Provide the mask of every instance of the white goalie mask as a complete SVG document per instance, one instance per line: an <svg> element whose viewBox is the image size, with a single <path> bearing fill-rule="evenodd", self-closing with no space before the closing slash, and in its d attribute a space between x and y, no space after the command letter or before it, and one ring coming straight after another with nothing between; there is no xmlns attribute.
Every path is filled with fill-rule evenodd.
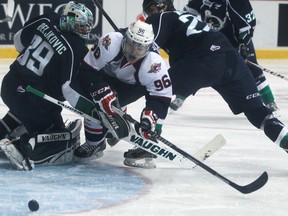
<svg viewBox="0 0 288 216"><path fill-rule="evenodd" d="M154 35L152 25L146 23L138 20L130 25L127 30L122 42L122 46L123 52L128 62L133 63L134 63L145 56L150 49L154 39Z"/></svg>
<svg viewBox="0 0 288 216"><path fill-rule="evenodd" d="M63 31L67 31L72 32L84 39L88 39L93 25L93 15L91 11L83 4L72 1L69 1L65 6L62 12L62 14L60 20L60 29Z"/></svg>

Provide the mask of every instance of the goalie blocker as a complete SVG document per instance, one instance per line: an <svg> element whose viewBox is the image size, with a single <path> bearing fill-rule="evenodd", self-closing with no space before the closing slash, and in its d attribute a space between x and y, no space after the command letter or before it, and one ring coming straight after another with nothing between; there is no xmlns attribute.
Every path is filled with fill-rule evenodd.
<svg viewBox="0 0 288 216"><path fill-rule="evenodd" d="M20 140L12 141L6 139L0 140L0 147L15 168L19 170L29 170L35 166L33 165L40 165L44 166L51 165L56 165L68 163L73 161L74 150L80 146L80 133L82 122L79 118L69 124L66 128L61 131L53 131L45 133L41 133L29 139L28 146L33 150L29 153L23 151L23 146L20 146ZM27 154L28 158L26 156Z"/></svg>

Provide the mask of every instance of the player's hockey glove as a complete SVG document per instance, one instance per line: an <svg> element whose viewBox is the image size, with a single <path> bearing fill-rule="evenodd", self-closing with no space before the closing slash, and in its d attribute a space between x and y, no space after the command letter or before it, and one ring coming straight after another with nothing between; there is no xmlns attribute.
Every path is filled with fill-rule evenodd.
<svg viewBox="0 0 288 216"><path fill-rule="evenodd" d="M93 102L95 103L96 107L98 110L103 112L110 116L115 114L112 109L112 105L116 106L116 97L114 93L111 89L109 85L107 85L103 87L98 89L91 93L91 94L93 98Z"/></svg>
<svg viewBox="0 0 288 216"><path fill-rule="evenodd" d="M162 125L161 124L157 124L158 117L157 116L153 111L148 109L144 109L141 115L140 125L135 125L135 128L138 133L139 134L144 137L144 138L149 139L156 141L157 136L161 134Z"/></svg>
<svg viewBox="0 0 288 216"><path fill-rule="evenodd" d="M238 50L239 54L244 58L245 61L250 55L250 51L248 47L243 43L241 43L238 48Z"/></svg>

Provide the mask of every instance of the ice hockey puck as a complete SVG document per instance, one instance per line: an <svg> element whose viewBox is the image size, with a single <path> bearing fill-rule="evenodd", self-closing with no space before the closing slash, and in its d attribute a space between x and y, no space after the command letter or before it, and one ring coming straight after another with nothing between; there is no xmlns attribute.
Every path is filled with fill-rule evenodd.
<svg viewBox="0 0 288 216"><path fill-rule="evenodd" d="M39 209L39 205L37 201L33 199L34 200L30 200L28 203L28 206L31 211L34 212L38 210Z"/></svg>

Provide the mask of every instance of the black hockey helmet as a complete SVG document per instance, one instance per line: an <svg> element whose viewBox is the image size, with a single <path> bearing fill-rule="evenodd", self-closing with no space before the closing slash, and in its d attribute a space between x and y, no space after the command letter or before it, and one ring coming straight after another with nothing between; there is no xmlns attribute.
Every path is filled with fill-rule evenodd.
<svg viewBox="0 0 288 216"><path fill-rule="evenodd" d="M92 29L93 23L94 21L92 12L83 4L79 3L75 1L69 1L64 7L61 15L60 22L60 29L63 31L73 32L79 36L84 39L88 39L90 33Z"/></svg>
<svg viewBox="0 0 288 216"><path fill-rule="evenodd" d="M175 9L173 4L174 0L144 0L142 6L144 14L146 14L148 16L154 13L157 13L167 11L174 11Z"/></svg>

